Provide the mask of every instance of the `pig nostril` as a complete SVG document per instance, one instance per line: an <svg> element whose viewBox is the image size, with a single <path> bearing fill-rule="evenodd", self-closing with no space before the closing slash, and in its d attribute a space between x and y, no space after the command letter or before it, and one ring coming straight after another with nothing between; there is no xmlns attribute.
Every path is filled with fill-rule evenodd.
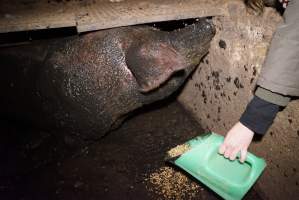
<svg viewBox="0 0 299 200"><path fill-rule="evenodd" d="M205 26L206 30L211 30L211 32L214 28L214 27L211 23L207 22Z"/></svg>
<svg viewBox="0 0 299 200"><path fill-rule="evenodd" d="M209 23L205 26L207 32L208 31L210 33L215 34L216 31L214 25L213 25Z"/></svg>

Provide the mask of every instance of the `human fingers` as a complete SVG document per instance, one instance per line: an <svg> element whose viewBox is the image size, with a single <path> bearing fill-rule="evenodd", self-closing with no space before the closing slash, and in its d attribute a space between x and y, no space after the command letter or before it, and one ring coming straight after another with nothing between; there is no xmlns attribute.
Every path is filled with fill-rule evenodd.
<svg viewBox="0 0 299 200"><path fill-rule="evenodd" d="M281 2L284 9L285 8L288 6L289 0L280 0L280 4Z"/></svg>
<svg viewBox="0 0 299 200"><path fill-rule="evenodd" d="M240 162L243 163L245 162L247 155L247 149L241 149Z"/></svg>
<svg viewBox="0 0 299 200"><path fill-rule="evenodd" d="M230 146L227 146L225 152L224 151L224 156L225 158L229 158L233 150L234 149Z"/></svg>
<svg viewBox="0 0 299 200"><path fill-rule="evenodd" d="M222 143L219 148L218 152L220 153L218 154L224 154L225 150L226 150L226 146L225 143Z"/></svg>
<svg viewBox="0 0 299 200"><path fill-rule="evenodd" d="M235 160L239 151L238 147L237 149L236 147L231 153L229 157L230 160Z"/></svg>

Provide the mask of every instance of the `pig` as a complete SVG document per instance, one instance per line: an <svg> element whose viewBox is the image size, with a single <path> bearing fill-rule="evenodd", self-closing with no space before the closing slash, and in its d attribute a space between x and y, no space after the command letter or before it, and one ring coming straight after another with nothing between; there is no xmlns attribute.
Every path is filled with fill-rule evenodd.
<svg viewBox="0 0 299 200"><path fill-rule="evenodd" d="M84 139L98 139L114 128L118 127L131 112L143 106L167 97L179 88L200 62L202 58L208 51L210 43L215 33L215 27L206 19L201 19L197 23L172 31L164 31L148 26L133 26L116 28L98 31L85 34L52 40L36 41L28 45L4 48L0 49L1 67L1 84L2 97L0 101L3 116L26 120L38 126L61 128L77 133Z"/></svg>

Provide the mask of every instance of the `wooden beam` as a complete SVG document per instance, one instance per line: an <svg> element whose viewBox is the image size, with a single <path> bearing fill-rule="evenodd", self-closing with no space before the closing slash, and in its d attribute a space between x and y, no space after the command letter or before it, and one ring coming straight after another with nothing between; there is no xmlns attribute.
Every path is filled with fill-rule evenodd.
<svg viewBox="0 0 299 200"><path fill-rule="evenodd" d="M34 30L41 29L54 28L65 27L76 26L75 16L75 12L73 10L75 4L69 4L61 3L61 4L49 1L43 0L25 0L21 1L17 0L0 0L1 3L0 8L0 33L19 31Z"/></svg>
<svg viewBox="0 0 299 200"><path fill-rule="evenodd" d="M84 32L123 26L147 23L200 17L222 15L226 15L228 2L237 1L239 0L149 0L124 0L120 2L110 2L110 0L76 0L78 1L67 0L0 0L0 33L31 30L76 26L79 32Z"/></svg>

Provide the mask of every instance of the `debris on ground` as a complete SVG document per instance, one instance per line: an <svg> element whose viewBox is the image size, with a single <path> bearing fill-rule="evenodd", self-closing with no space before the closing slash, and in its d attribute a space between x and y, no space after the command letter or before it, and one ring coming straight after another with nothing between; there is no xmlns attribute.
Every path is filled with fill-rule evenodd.
<svg viewBox="0 0 299 200"><path fill-rule="evenodd" d="M203 190L199 185L191 180L185 175L183 173L172 168L167 166L165 166L160 168L156 171L150 174L147 179L144 180L150 185L146 188L151 192L153 192L163 199L174 199L178 200L187 199L195 199L199 193L199 192Z"/></svg>
<svg viewBox="0 0 299 200"><path fill-rule="evenodd" d="M171 149L167 152L167 157L172 158L179 156L186 152L190 150L191 148L189 144L184 143L184 144L179 145Z"/></svg>

